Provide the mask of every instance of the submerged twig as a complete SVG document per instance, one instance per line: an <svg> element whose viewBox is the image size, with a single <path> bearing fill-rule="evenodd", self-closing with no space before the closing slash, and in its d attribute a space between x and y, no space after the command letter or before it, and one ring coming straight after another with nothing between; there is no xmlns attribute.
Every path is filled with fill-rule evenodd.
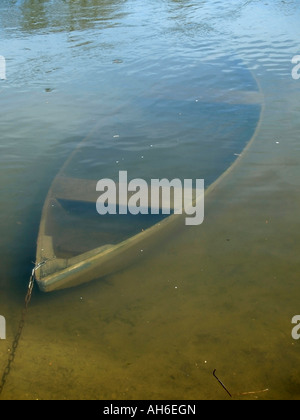
<svg viewBox="0 0 300 420"><path fill-rule="evenodd" d="M213 372L213 376L216 378L219 383L228 394L232 399L232 395L231 394L226 387L220 380L216 375L216 368Z"/></svg>
<svg viewBox="0 0 300 420"><path fill-rule="evenodd" d="M269 389L267 389L263 390L250 392L246 392L239 394L242 395L251 395L255 394L264 393L269 391Z"/></svg>

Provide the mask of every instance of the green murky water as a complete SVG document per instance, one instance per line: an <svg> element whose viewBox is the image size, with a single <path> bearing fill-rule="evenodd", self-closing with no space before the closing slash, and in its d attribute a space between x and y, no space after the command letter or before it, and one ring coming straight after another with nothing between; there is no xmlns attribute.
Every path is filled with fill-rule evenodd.
<svg viewBox="0 0 300 420"><path fill-rule="evenodd" d="M79 178L115 178L120 170L127 170L132 178L204 178L207 186L220 179L206 197L204 225L174 231L153 249L145 250L129 268L84 286L46 295L35 288L26 325L10 375L2 395L3 399L221 399L228 397L211 374L215 368L236 399L296 399L300 397L300 344L291 337L291 318L299 312L299 173L300 149L298 145L300 81L293 80L291 59L299 53L299 6L296 1L213 1L207 2L156 0L146 5L135 0L111 1L3 1L0 6L0 54L6 59L6 80L0 80L0 163L1 212L0 227L0 314L6 317L7 339L0 341L0 367L5 367L10 346L17 329L35 250L42 207L53 178L82 139L93 132L83 152L75 157L69 175ZM264 393L243 394L269 389Z"/></svg>

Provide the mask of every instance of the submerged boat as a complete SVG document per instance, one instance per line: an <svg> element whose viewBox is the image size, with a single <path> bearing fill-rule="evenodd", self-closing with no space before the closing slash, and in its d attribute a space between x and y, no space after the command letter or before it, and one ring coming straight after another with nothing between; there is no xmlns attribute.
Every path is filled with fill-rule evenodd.
<svg viewBox="0 0 300 420"><path fill-rule="evenodd" d="M118 136L113 136L111 129L101 127L101 140L83 141L72 154L54 180L46 198L42 214L37 244L36 263L40 267L36 272L36 281L41 291L50 292L75 286L98 279L122 269L132 262L136 261L169 234L184 225L184 214L180 215L149 214L145 215L118 214L101 216L96 212L96 203L98 198L97 183L101 178L114 178L117 166L113 167L111 156L123 154L122 162L116 161L118 169L132 169L131 178L143 176L147 163L148 172L146 179L152 179L150 169L155 171L155 178L205 179L206 187L210 189L231 169L250 140L254 138L261 115L263 98L252 75L243 70L238 78L240 83L227 91L213 96L216 101L209 101L205 95L194 101L176 102L173 97L160 109L161 115L154 110L147 127L145 122L136 121L134 130L127 125L132 115L124 116L120 131L123 137L119 144L108 147L112 138L118 143ZM174 120L174 111L185 115L184 124L180 118ZM147 149L147 162L142 155L138 164L136 157ZM190 143L190 133L200 138L199 142ZM149 146L149 132L153 142L158 138L157 147ZM137 131L140 125L147 134L143 136ZM152 109L148 108L142 118L150 114ZM188 161L181 157L187 155L187 147L190 157ZM179 132L183 141L174 140ZM184 170L179 174L181 159ZM153 123L157 120L157 133ZM188 123L192 129L185 130ZM169 131L162 130L166 126ZM159 158L163 165L158 164Z"/></svg>

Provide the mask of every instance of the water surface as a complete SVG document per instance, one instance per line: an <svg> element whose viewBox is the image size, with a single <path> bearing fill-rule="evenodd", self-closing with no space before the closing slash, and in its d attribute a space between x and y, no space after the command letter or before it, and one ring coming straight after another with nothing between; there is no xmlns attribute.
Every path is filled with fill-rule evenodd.
<svg viewBox="0 0 300 420"><path fill-rule="evenodd" d="M291 318L299 312L299 228L299 105L300 83L291 78L291 58L299 53L299 7L296 1L212 1L208 2L157 0L147 4L133 0L113 1L58 1L2 0L0 7L0 54L6 58L7 79L0 81L1 116L0 169L1 206L0 237L1 256L0 313L7 319L7 340L0 341L0 366L5 367L9 347L16 332L28 281L35 255L36 240L43 203L53 179L65 161L87 135L89 140L81 153L75 156L69 175L88 179L115 178L120 170L128 170L132 178L175 177L204 178L209 186L235 161L234 167L207 196L205 223L197 228L184 227L138 257L135 264L123 271L84 286L48 295L35 290L22 340L2 398L13 399L146 399L154 398L193 399L228 398L211 374L215 368L236 398L299 399L299 344L291 338ZM246 392L266 389L266 393L240 395Z"/></svg>

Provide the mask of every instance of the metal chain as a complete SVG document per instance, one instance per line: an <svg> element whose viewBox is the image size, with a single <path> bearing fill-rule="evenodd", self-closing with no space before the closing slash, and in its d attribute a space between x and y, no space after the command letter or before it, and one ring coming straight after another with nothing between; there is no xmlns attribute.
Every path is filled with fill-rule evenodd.
<svg viewBox="0 0 300 420"><path fill-rule="evenodd" d="M7 364L0 381L0 396L6 383L7 378L9 375L11 370L11 366L14 361L19 342L24 326L29 304L31 300L35 277L35 273L37 269L38 269L48 261L43 261L43 262L35 266L32 272L29 282L27 292L25 298L25 305L22 311L21 320L20 320L17 333L13 341L8 360Z"/></svg>

